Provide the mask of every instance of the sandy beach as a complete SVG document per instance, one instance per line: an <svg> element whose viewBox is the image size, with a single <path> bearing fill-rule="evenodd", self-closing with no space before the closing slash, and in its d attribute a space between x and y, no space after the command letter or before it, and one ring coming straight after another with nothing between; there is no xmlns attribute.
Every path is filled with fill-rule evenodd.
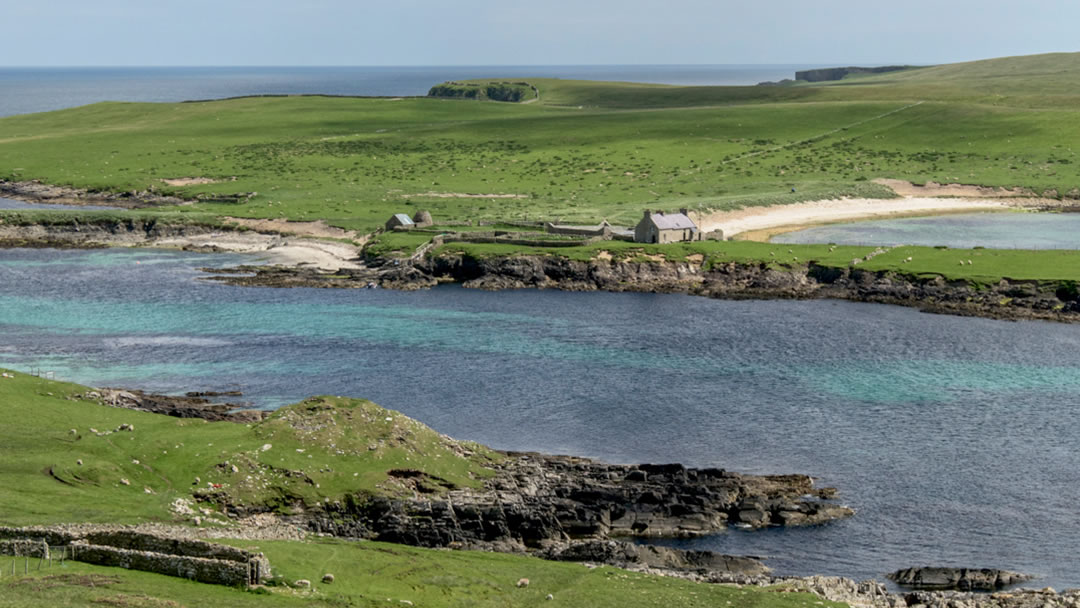
<svg viewBox="0 0 1080 608"><path fill-rule="evenodd" d="M252 232L217 232L199 235L173 237L158 239L153 242L154 246L177 248L190 248L255 254L272 264L288 266L314 268L328 271L362 268L363 264L359 262L360 248L354 245L297 236L284 236Z"/></svg>
<svg viewBox="0 0 1080 608"><path fill-rule="evenodd" d="M722 230L725 237L729 239L736 235L762 237L767 237L777 233L813 225L836 222L893 217L988 211L1001 211L1020 206L1012 200L937 198L912 197L895 199L850 199L828 200L763 207L752 207L731 211L716 212L698 215L695 220L703 231Z"/></svg>
<svg viewBox="0 0 1080 608"><path fill-rule="evenodd" d="M887 186L901 197L893 199L866 199L860 198L825 200L783 205L752 207L728 211L691 214L702 231L722 230L725 238L729 239L738 235L740 239L765 240L776 234L797 230L814 225L870 219L936 215L956 213L1003 211L1011 209L1061 207L1064 202L1054 199L1037 198L1033 192L1023 190L928 182L921 186L906 181L890 179L878 179L874 182Z"/></svg>

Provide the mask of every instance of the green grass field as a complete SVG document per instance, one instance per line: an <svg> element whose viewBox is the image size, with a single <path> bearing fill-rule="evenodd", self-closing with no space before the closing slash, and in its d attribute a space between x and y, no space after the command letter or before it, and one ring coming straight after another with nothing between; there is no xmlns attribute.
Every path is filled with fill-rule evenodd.
<svg viewBox="0 0 1080 608"><path fill-rule="evenodd" d="M870 180L884 178L1020 187L1051 195L1080 194L1080 168L1074 148L1080 132L1080 54L1058 54L941 66L812 85L781 87L681 87L536 79L542 98L531 104L431 98L393 100L312 97L258 98L179 104L101 103L75 109L0 119L0 177L120 192L152 189L189 197L258 192L242 203L204 203L180 209L185 213L326 220L335 225L370 232L394 213L430 209L438 220L544 218L580 222L634 223L643 207L714 209L845 196L889 196L891 192ZM160 180L183 177L211 178L217 183L172 187Z"/></svg>
<svg viewBox="0 0 1080 608"><path fill-rule="evenodd" d="M150 607L362 607L388 606L506 608L538 606L565 606L606 608L683 606L761 608L841 607L812 595L765 588L710 585L604 567L591 569L578 564L545 561L535 558L492 553L422 549L376 542L351 542L325 539L305 542L263 541L229 541L234 545L265 552L278 582L256 592L210 585L160 575L68 562L37 570L37 561L31 560L31 573L23 575L24 559L0 556L0 608L24 608L48 605ZM312 581L311 589L287 587L299 579ZM336 577L332 584L320 583L326 572ZM515 586L520 578L529 578L528 587ZM9 574L14 563L17 575Z"/></svg>

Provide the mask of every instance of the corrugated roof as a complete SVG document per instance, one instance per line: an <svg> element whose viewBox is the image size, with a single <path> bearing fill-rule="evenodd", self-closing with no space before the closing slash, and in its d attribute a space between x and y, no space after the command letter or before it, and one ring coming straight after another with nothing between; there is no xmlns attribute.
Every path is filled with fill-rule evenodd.
<svg viewBox="0 0 1080 608"><path fill-rule="evenodd" d="M394 217L398 219L403 225L409 225L414 224L413 220L406 214L397 213L399 214L394 214Z"/></svg>
<svg viewBox="0 0 1080 608"><path fill-rule="evenodd" d="M687 216L681 213L669 214L654 214L650 215L652 220L660 230L667 230L698 229L695 223Z"/></svg>

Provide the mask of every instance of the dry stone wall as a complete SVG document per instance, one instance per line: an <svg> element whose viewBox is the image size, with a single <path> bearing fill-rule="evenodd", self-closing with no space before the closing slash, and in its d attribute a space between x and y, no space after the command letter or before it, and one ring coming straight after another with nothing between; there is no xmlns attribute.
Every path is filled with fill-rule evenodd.
<svg viewBox="0 0 1080 608"><path fill-rule="evenodd" d="M0 554L49 558L49 546L70 548L70 558L82 562L151 572L194 580L199 582L232 586L245 586L257 584L270 577L270 565L265 556L229 546L197 540L173 538L166 535L144 533L131 530L90 531L79 533L50 528L0 528Z"/></svg>

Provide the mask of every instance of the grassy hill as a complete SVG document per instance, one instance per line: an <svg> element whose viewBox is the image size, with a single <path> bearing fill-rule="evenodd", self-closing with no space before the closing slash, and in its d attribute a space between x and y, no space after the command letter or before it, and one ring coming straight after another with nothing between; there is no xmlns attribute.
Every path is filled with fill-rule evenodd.
<svg viewBox="0 0 1080 608"><path fill-rule="evenodd" d="M472 487L491 472L487 465L500 456L477 444L454 441L401 414L384 409L368 401L335 397L316 397L279 410L262 422L248 425L177 418L100 405L86 387L11 372L12 378L0 377L0 416L6 421L0 430L0 486L6 488L0 501L0 525L28 525L76 521L112 523L171 520L177 517L173 503L178 499L190 501L200 493L211 503L224 503L283 511L350 494L413 494L388 472L399 468L424 471L434 493L453 486ZM135 430L117 430L128 424Z"/></svg>
<svg viewBox="0 0 1080 608"><path fill-rule="evenodd" d="M875 177L1016 187L1047 195L1080 195L1080 168L1074 147L1080 133L1080 54L1014 58L941 66L802 86L688 87L537 79L540 102L527 104L429 98L393 100L310 97L258 98L179 104L104 103L68 110L0 119L0 177L111 191L152 190L192 198L256 192L236 203L205 202L179 209L183 212L306 220L321 218L341 227L371 231L393 213L429 209L437 220L559 218L567 221L633 223L643 207L717 209L845 196L887 197L891 192L871 182ZM211 182L169 186L164 179L203 178Z"/></svg>

